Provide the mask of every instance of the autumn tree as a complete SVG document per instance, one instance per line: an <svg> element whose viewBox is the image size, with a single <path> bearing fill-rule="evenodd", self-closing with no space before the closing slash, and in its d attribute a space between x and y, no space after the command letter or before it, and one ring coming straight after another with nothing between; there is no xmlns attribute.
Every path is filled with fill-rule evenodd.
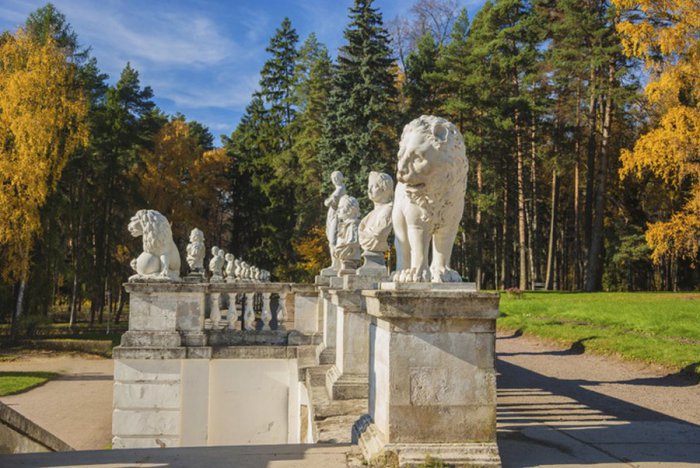
<svg viewBox="0 0 700 468"><path fill-rule="evenodd" d="M152 147L142 152L141 159L143 167L139 171L140 184L139 189L147 207L158 210L165 215L172 224L174 237L180 244L184 244L191 229L197 227L208 233L216 232L222 196L220 189L226 186L226 173L227 157L222 149L206 149L200 137L203 126L195 122L188 124L183 117L176 117L164 125L155 136Z"/></svg>
<svg viewBox="0 0 700 468"><path fill-rule="evenodd" d="M666 220L659 219L647 226L646 239L652 249L652 258L657 264L664 259L684 258L696 262L700 248L700 165L697 160L700 147L700 4L695 0L646 1L614 0L615 5L625 10L626 18L618 26L626 55L642 58L651 77L645 89L646 98L658 116L657 125L638 139L632 150L623 150L620 177L631 174L640 175L647 170L684 198L683 205Z"/></svg>
<svg viewBox="0 0 700 468"><path fill-rule="evenodd" d="M88 132L85 122L87 111L86 99L76 84L76 70L52 38L48 38L42 43L35 41L25 30L18 30L14 35L4 34L0 40L0 97L0 179L4 188L0 193L0 240L4 279L19 282L15 319L21 314L25 287L30 265L30 256L34 241L41 230L40 211L51 192L55 189L70 154L79 146L87 141Z"/></svg>

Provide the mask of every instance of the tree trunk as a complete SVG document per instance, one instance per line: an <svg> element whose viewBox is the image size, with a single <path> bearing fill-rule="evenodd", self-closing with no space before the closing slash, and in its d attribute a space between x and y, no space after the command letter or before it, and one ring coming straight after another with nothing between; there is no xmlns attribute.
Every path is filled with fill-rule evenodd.
<svg viewBox="0 0 700 468"><path fill-rule="evenodd" d="M596 107L597 103L594 86L595 74L595 69L591 69L591 84L589 108L589 135L587 149L586 188L584 204L583 243L585 250L582 255L585 259L585 254L591 244L591 234L593 214L594 185L595 167L596 137L597 118Z"/></svg>
<svg viewBox="0 0 700 468"><path fill-rule="evenodd" d="M555 231L559 189L559 181L556 169L552 173L552 188L551 199L550 222L549 237L547 261L545 285L545 289L549 290L553 289L554 264L555 248Z"/></svg>
<svg viewBox="0 0 700 468"><path fill-rule="evenodd" d="M574 147L575 156L574 175L574 236L573 257L574 269L573 267L574 276L573 280L574 284L574 289L579 290L582 288L582 283L583 271L581 250L582 248L581 240L580 211L580 175L581 155L580 151L581 129L581 113L580 109L581 95L581 82L579 81L577 86L576 113L575 127L576 129L576 137Z"/></svg>
<svg viewBox="0 0 700 468"><path fill-rule="evenodd" d="M482 284L481 278L482 274L482 266L481 266L483 257L482 254L482 212L478 206L475 217L476 223L476 254L474 259L475 263L475 275L476 289L480 291ZM478 194L481 195L483 189L482 170L482 166L481 161L477 161L476 167L477 189Z"/></svg>
<svg viewBox="0 0 700 468"><path fill-rule="evenodd" d="M524 183L524 160L520 123L519 111L516 110L514 116L514 127L516 142L517 172L517 194L518 216L518 239L519 261L519 289L523 290L527 289L527 261L526 238L525 204Z"/></svg>
<svg viewBox="0 0 700 468"><path fill-rule="evenodd" d="M615 69L614 62L610 61L608 68L608 90L605 102L599 167L597 173L597 186L595 202L595 214L588 260L585 289L587 292L598 291L602 290L604 221L606 202L608 153L609 149L609 138L612 110L612 91L614 83Z"/></svg>
<svg viewBox="0 0 700 468"><path fill-rule="evenodd" d="M506 175L503 194L503 216L502 225L501 244L502 248L501 259L501 284L500 289L506 289L509 284L507 276L508 276L508 231L508 179Z"/></svg>
<svg viewBox="0 0 700 468"><path fill-rule="evenodd" d="M539 259L539 240L538 225L539 221L538 217L537 194L537 164L536 141L536 120L533 114L531 132L531 188L531 221L529 227L530 273L531 277L532 289L535 289L534 285L541 277L541 271Z"/></svg>

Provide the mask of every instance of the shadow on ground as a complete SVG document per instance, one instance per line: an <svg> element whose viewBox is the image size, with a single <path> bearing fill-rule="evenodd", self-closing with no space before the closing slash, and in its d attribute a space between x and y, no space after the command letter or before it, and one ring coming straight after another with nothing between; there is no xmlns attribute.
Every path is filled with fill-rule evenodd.
<svg viewBox="0 0 700 468"><path fill-rule="evenodd" d="M504 467L518 467L548 465L575 465L601 463L655 463L663 466L700 463L700 426L695 425L586 388L604 383L586 380L566 380L549 377L497 358L496 365L498 372L498 442ZM668 376L659 379L658 385L666 385L680 376ZM624 383L649 385L648 378Z"/></svg>

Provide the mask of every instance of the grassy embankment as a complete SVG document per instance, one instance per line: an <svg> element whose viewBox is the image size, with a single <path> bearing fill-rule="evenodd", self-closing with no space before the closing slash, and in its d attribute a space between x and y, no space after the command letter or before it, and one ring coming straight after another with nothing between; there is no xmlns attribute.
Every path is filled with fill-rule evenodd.
<svg viewBox="0 0 700 468"><path fill-rule="evenodd" d="M0 396L12 395L26 391L41 385L58 376L58 374L50 372L0 372Z"/></svg>
<svg viewBox="0 0 700 468"><path fill-rule="evenodd" d="M692 375L700 376L700 293L582 293L526 292L519 298L506 293L501 296L501 315L497 322L500 330L520 330L525 333L557 341L576 348L601 354L614 354L629 359L658 364Z"/></svg>

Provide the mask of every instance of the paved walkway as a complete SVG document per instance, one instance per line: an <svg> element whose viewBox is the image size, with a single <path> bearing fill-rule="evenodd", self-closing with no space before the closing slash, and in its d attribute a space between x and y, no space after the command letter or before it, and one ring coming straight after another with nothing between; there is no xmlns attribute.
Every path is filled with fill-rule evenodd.
<svg viewBox="0 0 700 468"><path fill-rule="evenodd" d="M61 376L39 387L22 394L0 397L0 401L11 407L56 436L77 450L95 450L109 448L111 443L111 425L113 374L113 360L85 354L58 354L38 351L27 354L12 362L0 362L0 371L48 371L60 373Z"/></svg>
<svg viewBox="0 0 700 468"><path fill-rule="evenodd" d="M636 466L651 467L700 466L700 386L683 377L670 375L662 369L621 361L615 358L581 354L582 345L567 349L526 337L502 335L497 343L499 446L504 467L557 466ZM67 376L24 394L1 399L77 449L100 449L106 447L110 439L112 383L112 364L110 360L80 356L52 357L33 355L26 359L0 364L0 370L31 370L64 371ZM242 467L324 467L345 466L346 445L220 447L156 450L141 450L0 456L0 466L64 466L68 465L107 466L221 466L233 463Z"/></svg>

